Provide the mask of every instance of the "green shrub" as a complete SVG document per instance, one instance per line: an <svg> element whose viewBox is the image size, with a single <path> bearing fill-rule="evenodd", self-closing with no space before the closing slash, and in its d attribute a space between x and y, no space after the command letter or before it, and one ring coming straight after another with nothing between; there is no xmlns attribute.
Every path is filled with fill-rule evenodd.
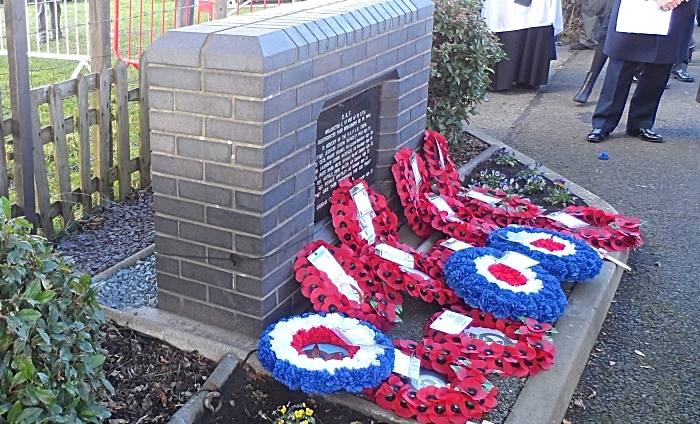
<svg viewBox="0 0 700 424"><path fill-rule="evenodd" d="M30 234L31 225L23 218L10 219L10 202L5 198L0 198L0 321L0 423L99 423L110 414L96 399L114 390L104 375L105 352L98 344L99 328L105 317L95 299L98 288L92 287L89 276L74 277L62 258L55 254L42 238Z"/></svg>
<svg viewBox="0 0 700 424"><path fill-rule="evenodd" d="M493 65L505 57L497 39L487 27L480 14L481 8L481 0L435 0L431 71L428 98L428 127L442 133L451 143L462 138L462 122L469 122L469 115L475 115L475 106L483 100L489 83L488 75Z"/></svg>

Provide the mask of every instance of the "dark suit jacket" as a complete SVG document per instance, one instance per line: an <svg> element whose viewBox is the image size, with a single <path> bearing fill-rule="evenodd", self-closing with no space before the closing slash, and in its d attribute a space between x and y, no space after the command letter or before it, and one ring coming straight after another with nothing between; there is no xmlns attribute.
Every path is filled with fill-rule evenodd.
<svg viewBox="0 0 700 424"><path fill-rule="evenodd" d="M604 49L606 55L613 58L626 61L660 64L669 64L680 63L686 58L689 41L693 31L695 14L698 6L698 0L692 0L682 3L672 11L670 26L668 35L662 36L643 34L621 33L616 31L618 13L621 0L615 0L613 8Z"/></svg>

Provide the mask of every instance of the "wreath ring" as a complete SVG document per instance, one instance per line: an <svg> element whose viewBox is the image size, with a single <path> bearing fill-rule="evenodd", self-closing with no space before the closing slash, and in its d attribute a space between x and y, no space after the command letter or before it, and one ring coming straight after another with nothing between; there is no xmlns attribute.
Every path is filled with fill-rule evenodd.
<svg viewBox="0 0 700 424"><path fill-rule="evenodd" d="M306 314L283 319L273 324L264 331L258 343L258 355L261 363L278 380L293 390L300 389L307 393L327 394L341 390L357 393L367 388L376 387L389 376L393 367L394 355L390 339L368 323L336 313ZM350 336L360 342L349 342Z"/></svg>

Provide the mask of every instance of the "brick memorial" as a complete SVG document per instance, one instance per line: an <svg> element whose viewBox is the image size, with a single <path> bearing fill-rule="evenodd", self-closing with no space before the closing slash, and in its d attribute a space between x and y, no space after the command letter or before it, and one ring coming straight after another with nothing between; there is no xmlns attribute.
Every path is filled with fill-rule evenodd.
<svg viewBox="0 0 700 424"><path fill-rule="evenodd" d="M306 310L311 304L301 295L291 267L298 250L322 233L315 231L328 221L328 200L339 179L349 176L366 179L397 205L391 168L394 153L401 147L417 148L425 125L432 30L433 4L428 0L310 0L167 32L147 50L145 61L150 114L158 284L159 308L256 338L266 326L280 318Z"/></svg>

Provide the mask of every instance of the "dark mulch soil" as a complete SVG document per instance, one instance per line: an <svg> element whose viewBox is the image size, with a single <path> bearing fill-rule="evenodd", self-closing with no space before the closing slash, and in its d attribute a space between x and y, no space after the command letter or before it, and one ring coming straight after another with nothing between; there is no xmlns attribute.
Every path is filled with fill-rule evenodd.
<svg viewBox="0 0 700 424"><path fill-rule="evenodd" d="M464 139L457 143L450 145L450 157L457 168L466 163L473 158L490 147L490 145L468 133L464 133Z"/></svg>
<svg viewBox="0 0 700 424"><path fill-rule="evenodd" d="M505 175L508 179L513 178L521 171L525 169L527 164L516 163L513 167L505 165L500 165L492 161L495 155L488 160L482 162L475 167L465 178L464 184L469 185L472 179L478 180L479 175L482 170L490 172L494 170L500 172ZM544 199L549 196L549 189L555 187L551 180L545 179L546 184L544 190L538 193L519 196L528 199L536 205L545 210L545 213L555 212L564 208L560 205L552 205ZM574 205L585 205L585 202L577 196L573 196Z"/></svg>
<svg viewBox="0 0 700 424"><path fill-rule="evenodd" d="M103 401L113 414L106 424L167 423L172 415L197 391L216 367L216 363L203 357L195 351L185 352L159 340L142 335L132 330L111 325L105 325L102 330L103 338L100 344L108 353L104 368L107 377L115 389L116 394Z"/></svg>
<svg viewBox="0 0 700 424"><path fill-rule="evenodd" d="M223 423L240 424L270 423L258 415L261 412L270 415L274 410L283 405L292 405L304 403L314 411L313 415L316 419L316 424L379 424L380 422L367 417L349 408L327 402L321 397L314 397L297 390L293 391L277 382L270 376L257 373L248 367L238 367L221 390L220 395L221 407L215 414L208 411L197 420L197 424L216 424Z"/></svg>
<svg viewBox="0 0 700 424"><path fill-rule="evenodd" d="M94 276L154 243L155 237L152 203L153 190L149 187L141 191L136 191L124 200L117 202L108 202L104 207L98 207L90 214L86 214L67 231L61 233L55 243L55 249L69 257L75 265L75 270Z"/></svg>

